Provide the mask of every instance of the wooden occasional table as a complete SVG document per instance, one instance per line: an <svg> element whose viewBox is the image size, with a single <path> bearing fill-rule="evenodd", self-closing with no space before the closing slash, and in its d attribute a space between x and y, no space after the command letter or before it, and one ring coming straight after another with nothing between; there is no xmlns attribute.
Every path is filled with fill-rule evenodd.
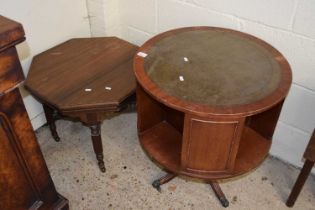
<svg viewBox="0 0 315 210"><path fill-rule="evenodd" d="M282 105L290 87L292 78L289 64L279 52L267 43L250 35L227 29L207 27L192 27L178 29L160 34L146 42L139 50L134 60L134 69L138 83L137 90L138 132L141 145L148 155L167 171L167 175L153 182L153 186L159 190L161 185L178 175L184 175L202 179L209 182L224 207L229 205L216 180L229 178L246 173L261 164L267 155L271 145L272 138Z"/></svg>
<svg viewBox="0 0 315 210"><path fill-rule="evenodd" d="M132 69L132 59L138 47L120 39L113 37L106 38L86 38L72 39L40 54L34 57L25 85L25 86L39 101L43 103L45 114L53 136L56 141L60 140L56 130L55 122L57 113L62 116L68 117L79 120L91 129L92 142L100 170L105 173L105 165L103 159L103 154L100 125L108 113L119 111L129 99L133 97L136 85Z"/></svg>

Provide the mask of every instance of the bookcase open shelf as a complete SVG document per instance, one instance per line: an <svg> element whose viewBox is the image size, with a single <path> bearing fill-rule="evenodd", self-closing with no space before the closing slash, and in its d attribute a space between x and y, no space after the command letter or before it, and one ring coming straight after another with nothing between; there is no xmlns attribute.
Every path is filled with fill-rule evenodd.
<svg viewBox="0 0 315 210"><path fill-rule="evenodd" d="M224 125L236 124L232 130L234 134L230 135L232 143L225 144L229 147L216 147L216 144L210 142L219 139L218 137L204 136L203 144L213 146L203 150L194 151L203 147L193 146L186 150L184 144L193 144L193 139L189 138L184 138L185 129L192 131L184 126L185 117L185 113L176 110L168 107L157 101L143 90L139 85L137 92L138 99L142 101L138 106L138 119L139 137L141 145L151 159L152 159L162 166L168 171L178 174L209 180L230 178L247 172L259 166L268 154L271 144L271 137L277 121L282 103L266 111L254 116L242 117L238 120L234 118L227 120L215 122L213 118L207 120L203 117L194 116L192 117L188 115L187 119L203 119L200 123L205 124L207 131L207 126L213 127L214 126L224 127ZM217 161L208 160L217 153L229 154L229 158L219 163L214 166L210 166L205 163L198 168L199 164L194 165L191 161L186 160L191 158L189 155L197 154L207 162L212 163ZM268 122L263 127L262 120L268 118ZM231 153L235 150L235 157ZM188 165L182 162L187 161ZM231 167L229 161L233 163ZM239 140L235 139L239 136ZM234 133L241 133L237 135ZM184 142L185 140L190 142Z"/></svg>

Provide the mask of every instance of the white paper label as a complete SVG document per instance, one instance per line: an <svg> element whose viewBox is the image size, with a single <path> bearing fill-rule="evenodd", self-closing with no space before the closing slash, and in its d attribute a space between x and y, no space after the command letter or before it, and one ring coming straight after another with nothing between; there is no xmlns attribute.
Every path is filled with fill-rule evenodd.
<svg viewBox="0 0 315 210"><path fill-rule="evenodd" d="M138 52L137 55L144 58L147 57L147 54L143 52Z"/></svg>

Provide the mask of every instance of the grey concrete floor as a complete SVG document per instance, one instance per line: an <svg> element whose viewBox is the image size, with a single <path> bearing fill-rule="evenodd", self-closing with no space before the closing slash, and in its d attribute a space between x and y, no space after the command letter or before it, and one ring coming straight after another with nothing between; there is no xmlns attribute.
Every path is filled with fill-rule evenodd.
<svg viewBox="0 0 315 210"><path fill-rule="evenodd" d="M136 113L118 115L102 123L102 133L105 161L107 172L102 174L97 166L90 138L90 130L79 123L61 120L57 121L57 129L62 141L58 143L52 139L48 127L42 127L37 132L38 139L53 180L59 193L69 199L70 209L75 210L132 209L136 210L147 209L171 210L176 209L194 209L198 210L209 209L223 209L208 184L181 178L177 178L162 186L162 193L157 192L151 185L152 181L164 174L144 153L139 145L136 130ZM290 209L285 206L286 199L300 171L276 159L269 157L258 169L240 178L221 183L222 188L230 202L229 210L282 209ZM304 210L315 209L315 178L310 176L293 209L299 209Z"/></svg>

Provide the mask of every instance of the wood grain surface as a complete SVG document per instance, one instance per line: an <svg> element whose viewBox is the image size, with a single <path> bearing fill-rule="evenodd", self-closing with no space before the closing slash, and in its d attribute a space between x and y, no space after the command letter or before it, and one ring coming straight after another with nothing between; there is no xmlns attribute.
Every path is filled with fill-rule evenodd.
<svg viewBox="0 0 315 210"><path fill-rule="evenodd" d="M138 131L141 145L149 156L169 172L181 175L185 175L210 181L229 178L249 172L259 166L268 154L272 142L272 138L284 100L290 88L292 78L290 66L284 57L277 50L267 43L253 36L229 29L206 27L190 27L177 29L160 34L147 41L138 51L148 55L138 54L134 59L134 70L138 84L137 89ZM176 43L176 35L190 31L206 33L214 31L226 36L231 33L234 39L242 39L237 49L240 49L242 45L247 45L246 40L269 55L260 57L256 61L266 66L271 58L277 67L267 70L280 72L279 82L275 82L276 88L266 95L261 91L262 96L257 96L257 101L250 101L237 105L227 102L223 105L202 104L186 98L172 95L172 91L162 88L171 86L160 84L156 84L153 77L159 77L151 72L160 72L161 67L166 75L161 75L161 78L169 76L165 81L167 81L175 75L171 71L177 71L178 60L172 57L168 60L163 56L168 53L168 46L160 44L165 40L172 40ZM185 76L201 73L206 81L211 75L211 71L206 73L198 70L208 62L206 57L200 52L195 52L193 59L202 63L201 65L195 64L194 73ZM249 60L244 53L242 57L237 57L242 65L233 67L237 78L241 80L247 78L240 68ZM195 50L194 46L189 46L194 42L179 47L175 45L176 49L181 49L188 53ZM225 55L212 55L224 57L226 63L230 59ZM220 67L231 68L225 65L219 60ZM210 40L201 39L199 45ZM210 78L208 86L215 85ZM215 66L217 61L213 60L211 66ZM226 84L230 89L235 85ZM148 54L153 52L156 54L152 57ZM263 75L259 71L256 76ZM211 48L203 50L210 52ZM256 84L259 90L261 84ZM189 93L199 94L198 91ZM149 64L145 64L147 57ZM197 39L199 33L193 38ZM275 81L270 77L270 82ZM260 69L263 73L266 69ZM203 101L211 101L211 98ZM254 90L257 87L250 87ZM176 55L181 53L176 51ZM176 84L173 88L177 89Z"/></svg>
<svg viewBox="0 0 315 210"><path fill-rule="evenodd" d="M248 41L253 42L266 50L269 54L280 67L281 74L281 78L275 90L262 99L247 104L219 106L213 106L205 104L196 103L177 97L171 95L165 90L152 81L145 68L145 58L139 55L135 57L134 64L135 74L139 83L144 89L148 93L157 100L166 105L182 112L189 112L193 114L208 116L213 115L220 115L249 116L264 111L277 104L285 98L291 85L292 77L291 69L285 57L277 50L267 43L251 35L229 29L225 29L212 27L190 27L186 28L182 28L169 31L158 35L147 41L137 52L149 53L150 49L157 43L172 36L189 31L218 31L232 34ZM229 62L227 58L226 62Z"/></svg>
<svg viewBox="0 0 315 210"><path fill-rule="evenodd" d="M0 15L0 49L2 48L6 48L12 46L13 46L25 40L24 35L25 35L24 30L21 24L5 17Z"/></svg>
<svg viewBox="0 0 315 210"><path fill-rule="evenodd" d="M66 117L72 120L78 120L91 129L91 137L93 147L99 167L102 172L106 171L103 152L100 125L110 112L117 112L124 108L127 104L135 98L134 94L136 86L135 78L132 69L132 60L138 47L130 43L115 37L103 37L99 38L84 38L72 39L58 45L34 57L26 80L25 87L43 104L46 118L50 128L52 135L56 141L60 141L57 131L55 123L57 116Z"/></svg>
<svg viewBox="0 0 315 210"><path fill-rule="evenodd" d="M7 210L42 209L47 209L64 210L68 209L68 201L57 193L39 146L20 93L18 87L24 79L24 77L15 46L24 40L24 34L22 25L1 16L0 17L0 209Z"/></svg>
<svg viewBox="0 0 315 210"><path fill-rule="evenodd" d="M25 87L36 97L43 102L53 106L62 113L86 110L116 110L120 103L135 91L135 81L131 66L132 66L132 59L138 47L115 37L108 38L88 38L72 39L40 54L34 57L29 73L26 80Z"/></svg>

